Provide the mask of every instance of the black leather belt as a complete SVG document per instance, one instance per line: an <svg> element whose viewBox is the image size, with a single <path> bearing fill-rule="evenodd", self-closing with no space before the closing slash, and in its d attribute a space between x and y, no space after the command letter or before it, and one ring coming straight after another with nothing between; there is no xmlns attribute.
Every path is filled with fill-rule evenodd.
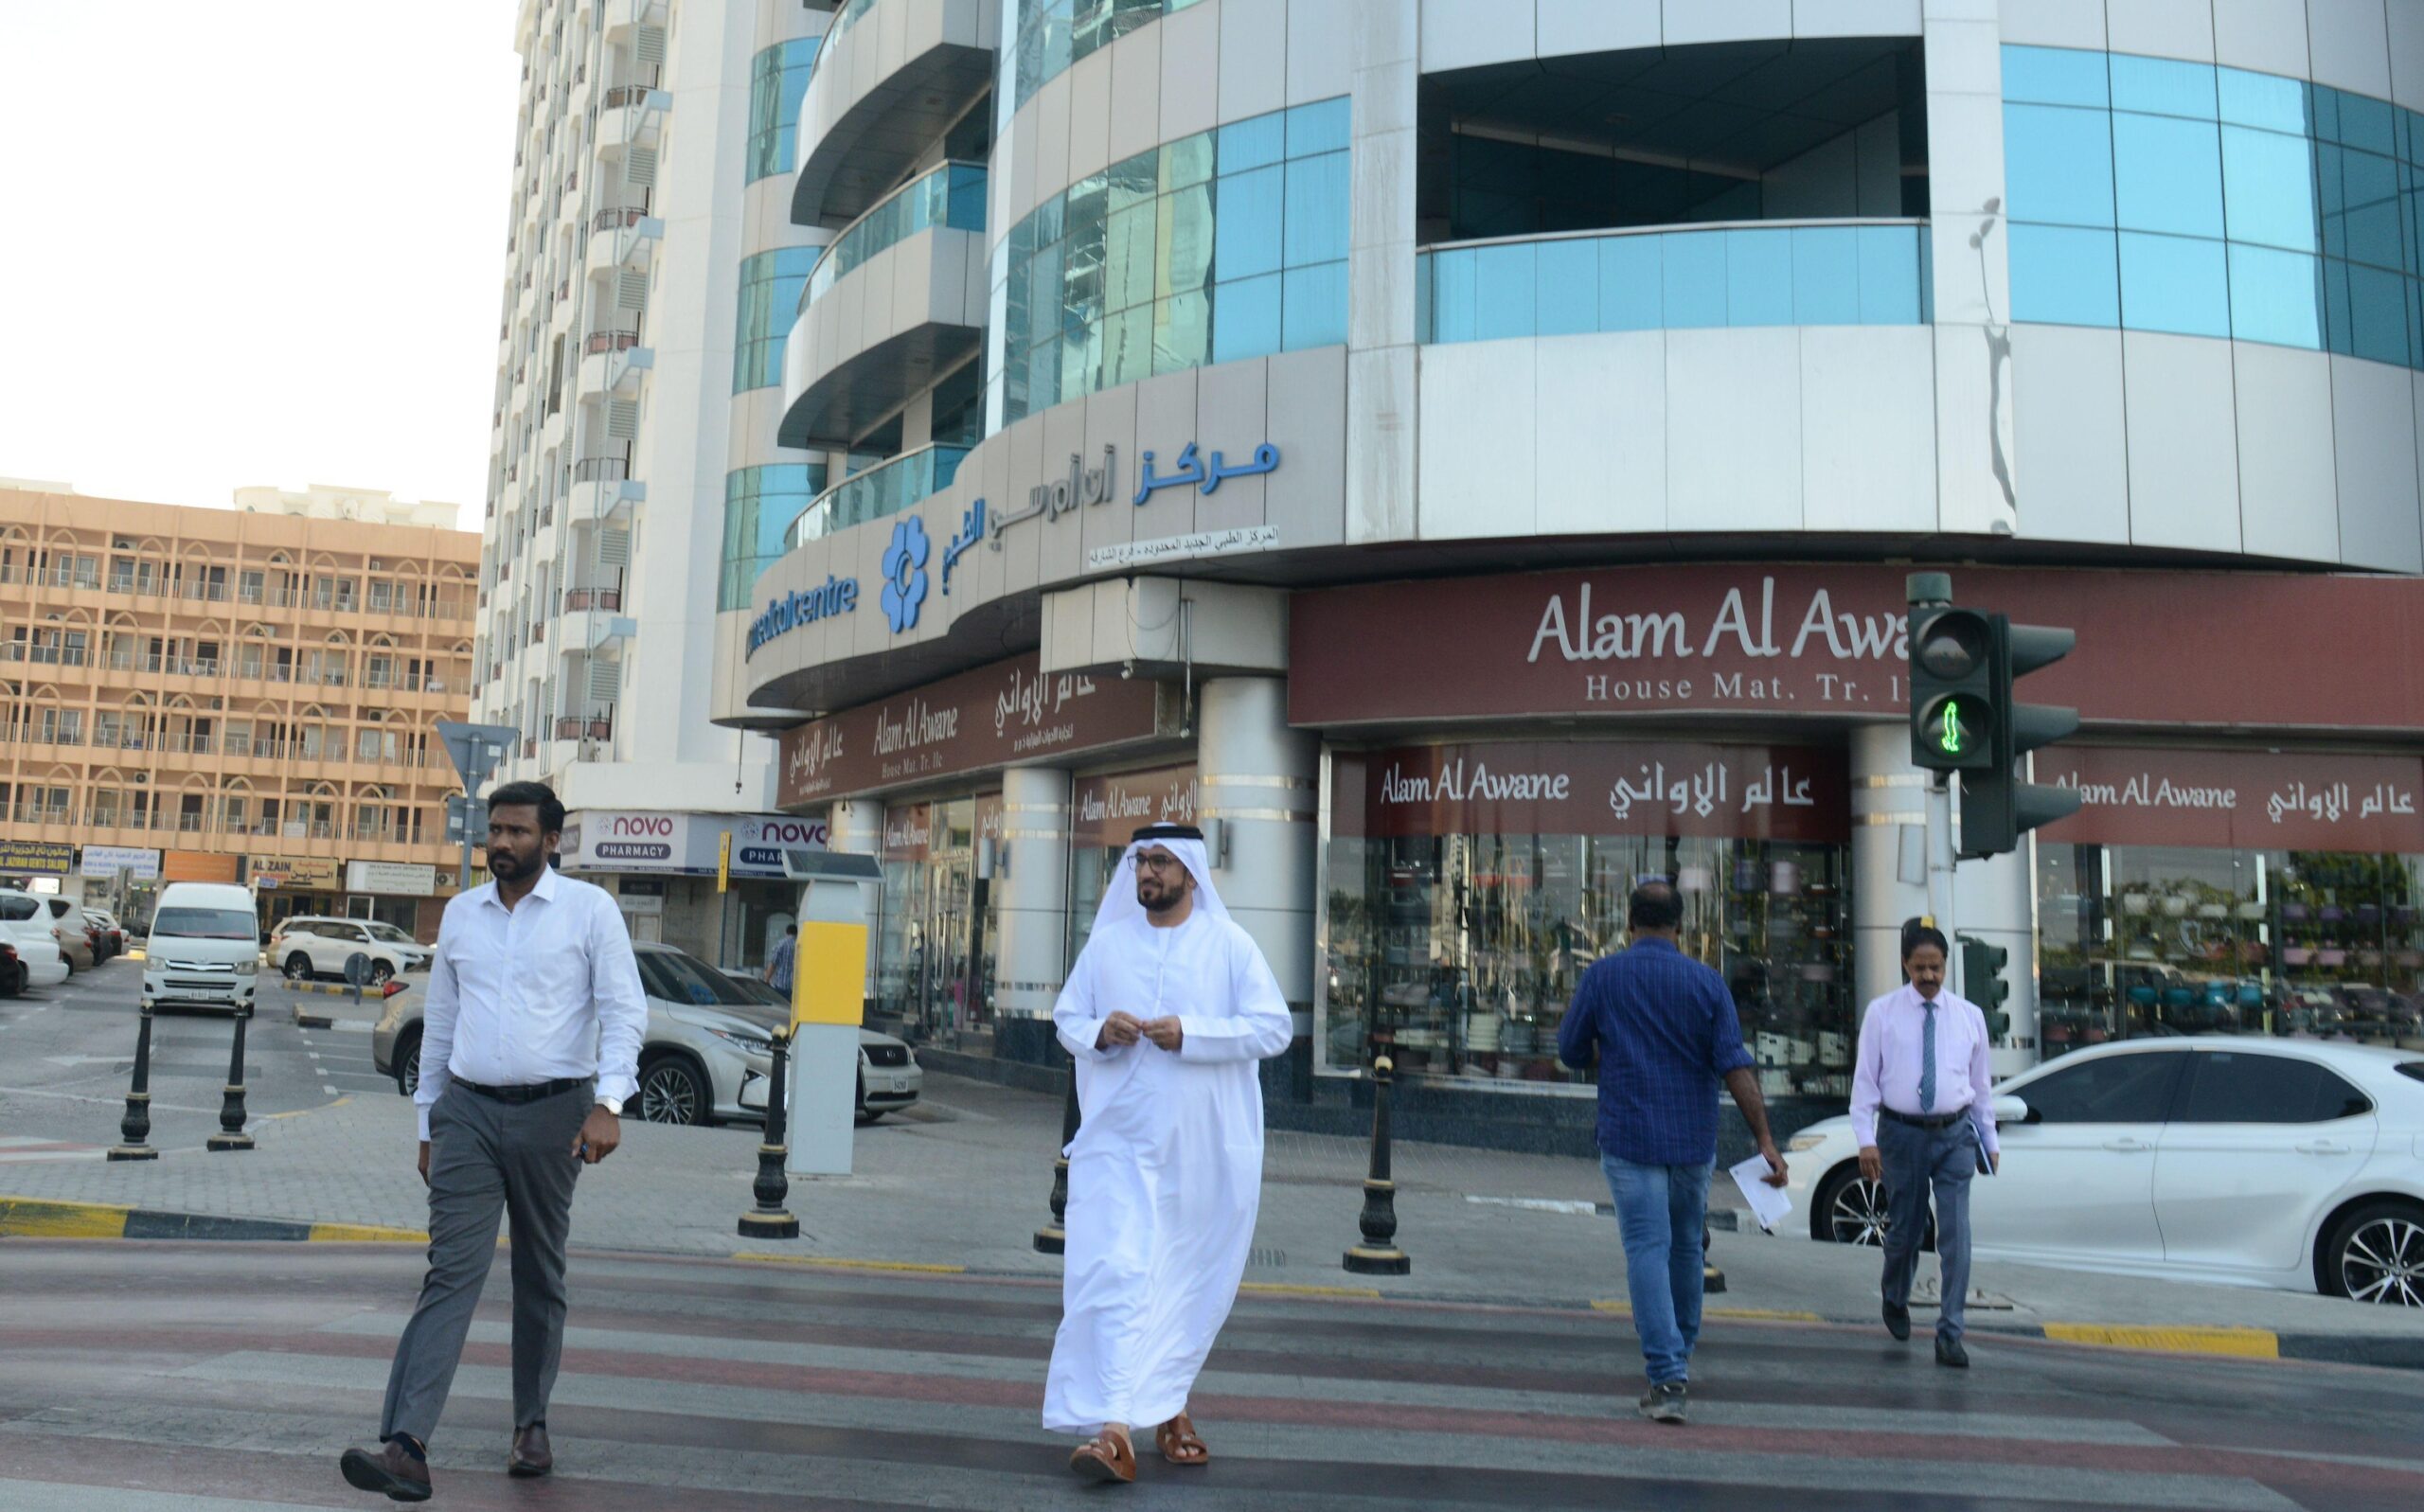
<svg viewBox="0 0 2424 1512"><path fill-rule="evenodd" d="M1880 1107L1881 1116L1902 1124L1924 1129L1942 1129L1968 1118L1968 1108L1943 1114L1909 1114L1888 1108Z"/></svg>
<svg viewBox="0 0 2424 1512"><path fill-rule="evenodd" d="M590 1085L590 1077L560 1078L542 1083L508 1086L491 1086L454 1077L453 1084L486 1098L505 1104L519 1105L542 1100Z"/></svg>

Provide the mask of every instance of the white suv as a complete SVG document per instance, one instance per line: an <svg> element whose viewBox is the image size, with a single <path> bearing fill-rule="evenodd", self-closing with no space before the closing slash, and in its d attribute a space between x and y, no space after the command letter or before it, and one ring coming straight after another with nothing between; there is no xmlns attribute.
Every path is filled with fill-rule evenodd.
<svg viewBox="0 0 2424 1512"><path fill-rule="evenodd" d="M0 889L0 937L13 947L26 970L25 987L52 987L65 981L70 969L51 932L52 919L43 898L14 889Z"/></svg>
<svg viewBox="0 0 2424 1512"><path fill-rule="evenodd" d="M433 952L400 928L380 921L323 916L296 916L280 922L271 938L267 957L289 980L308 980L315 976L343 976L348 957L360 952L369 958L369 982L381 985L397 974L428 970Z"/></svg>

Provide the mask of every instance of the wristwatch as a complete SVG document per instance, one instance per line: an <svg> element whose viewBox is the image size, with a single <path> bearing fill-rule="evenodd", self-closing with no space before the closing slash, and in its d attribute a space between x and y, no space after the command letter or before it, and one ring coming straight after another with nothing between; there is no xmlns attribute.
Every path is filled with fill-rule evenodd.
<svg viewBox="0 0 2424 1512"><path fill-rule="evenodd" d="M618 1098L599 1098L597 1105L617 1118L621 1116L623 1110L623 1102Z"/></svg>

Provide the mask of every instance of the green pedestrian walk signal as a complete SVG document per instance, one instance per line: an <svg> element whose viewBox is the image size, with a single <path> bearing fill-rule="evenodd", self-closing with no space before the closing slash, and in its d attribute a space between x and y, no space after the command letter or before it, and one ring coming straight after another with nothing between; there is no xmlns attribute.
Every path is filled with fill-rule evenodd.
<svg viewBox="0 0 2424 1512"><path fill-rule="evenodd" d="M1994 722L1992 665L1993 632L1989 615L1949 605L1950 580L1943 574L1914 575L1908 640L1913 762L1924 771L1965 772L1982 770L1992 758ZM1923 593L1934 601L1921 603Z"/></svg>

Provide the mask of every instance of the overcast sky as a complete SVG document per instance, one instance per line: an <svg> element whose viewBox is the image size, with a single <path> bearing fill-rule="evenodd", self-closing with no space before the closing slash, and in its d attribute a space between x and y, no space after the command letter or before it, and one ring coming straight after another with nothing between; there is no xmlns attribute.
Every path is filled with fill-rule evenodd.
<svg viewBox="0 0 2424 1512"><path fill-rule="evenodd" d="M83 493L223 507L238 485L335 483L465 505L462 524L478 524L488 448L520 60L512 49L513 0L0 0L0 475L71 482Z"/></svg>

